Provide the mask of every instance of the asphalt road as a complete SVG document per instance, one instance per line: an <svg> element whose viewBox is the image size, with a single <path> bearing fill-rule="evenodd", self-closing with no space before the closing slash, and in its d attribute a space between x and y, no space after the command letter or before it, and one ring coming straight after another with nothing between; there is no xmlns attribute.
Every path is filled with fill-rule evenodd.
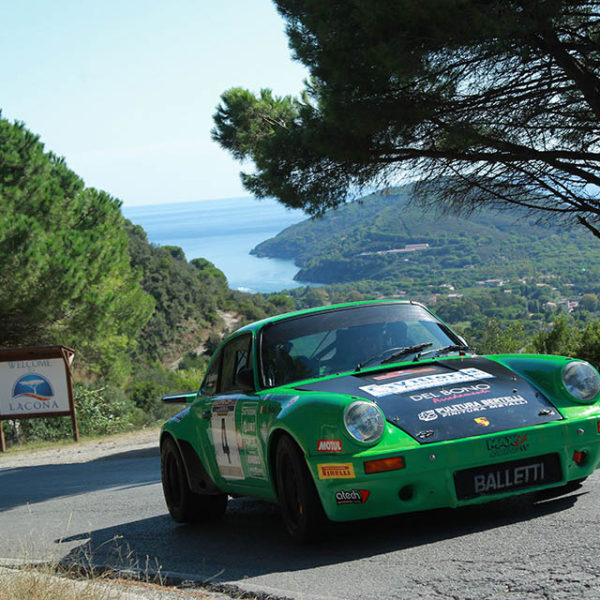
<svg viewBox="0 0 600 600"><path fill-rule="evenodd" d="M158 449L126 452L83 463L0 468L0 558L26 560L50 558L178 574L198 580L226 584L238 589L296 599L449 599L600 599L600 474L589 478L579 490L562 497L527 506L491 505L466 510L447 510L333 526L321 544L297 548L288 541L275 506L247 499L230 499L227 515L222 520L201 526L177 525L167 515L160 485Z"/></svg>

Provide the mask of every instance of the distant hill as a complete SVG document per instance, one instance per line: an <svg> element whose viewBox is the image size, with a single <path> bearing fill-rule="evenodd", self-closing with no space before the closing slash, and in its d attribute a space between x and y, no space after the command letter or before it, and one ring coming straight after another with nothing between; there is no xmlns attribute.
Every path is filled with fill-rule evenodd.
<svg viewBox="0 0 600 600"><path fill-rule="evenodd" d="M443 216L433 213L425 213L408 202L408 188L396 188L385 194L373 194L327 213L321 219L309 219L287 228L276 236L258 245L252 252L259 256L293 259L300 269L296 280L319 283L344 283L361 280L398 281L413 291L445 283L464 288L486 280L545 276L559 278L563 283L584 284L600 281L600 242L582 228L539 224L530 216L512 211L483 211L468 217Z"/></svg>

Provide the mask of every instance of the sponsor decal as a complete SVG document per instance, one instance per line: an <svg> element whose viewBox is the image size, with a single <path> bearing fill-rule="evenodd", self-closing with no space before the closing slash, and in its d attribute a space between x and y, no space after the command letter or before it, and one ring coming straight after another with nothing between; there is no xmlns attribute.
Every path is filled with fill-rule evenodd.
<svg viewBox="0 0 600 600"><path fill-rule="evenodd" d="M479 425L484 426L486 427L490 425L490 421L485 417L477 417L473 420Z"/></svg>
<svg viewBox="0 0 600 600"><path fill-rule="evenodd" d="M372 377L372 379L378 381L391 379L404 377L406 376L418 374L435 371L435 368L428 367L430 368L413 369L409 370L395 371Z"/></svg>
<svg viewBox="0 0 600 600"><path fill-rule="evenodd" d="M530 485L544 481L544 462L537 463L499 470L486 474L475 475L473 479L475 494L489 493L491 491L499 491L517 486L526 485Z"/></svg>
<svg viewBox="0 0 600 600"><path fill-rule="evenodd" d="M527 434L513 434L494 438L486 441L486 444L488 452L491 457L511 455L522 452L526 452L529 448L529 444Z"/></svg>
<svg viewBox="0 0 600 600"><path fill-rule="evenodd" d="M438 417L435 411L433 410L428 410L422 412L418 414L418 418L423 421L431 421L437 419Z"/></svg>
<svg viewBox="0 0 600 600"><path fill-rule="evenodd" d="M236 402L235 400L215 400L212 408L213 414L220 416L225 416L234 411L235 410Z"/></svg>
<svg viewBox="0 0 600 600"><path fill-rule="evenodd" d="M245 469L247 477L252 477L262 479L266 479L262 461L257 449L246 450L246 465Z"/></svg>
<svg viewBox="0 0 600 600"><path fill-rule="evenodd" d="M364 504L368 499L370 495L370 490L361 490L353 489L351 490L341 490L335 493L335 497L337 505L358 504Z"/></svg>
<svg viewBox="0 0 600 600"><path fill-rule="evenodd" d="M338 439L336 440L330 440L322 439L318 440L317 451L320 452L343 452L342 441Z"/></svg>
<svg viewBox="0 0 600 600"><path fill-rule="evenodd" d="M454 371L446 373L441 373L397 381L381 385L373 384L358 388L377 398L388 396L394 394L401 394L442 386L475 381L485 379L494 378L494 375L488 373L476 368L466 368L458 371Z"/></svg>
<svg viewBox="0 0 600 600"><path fill-rule="evenodd" d="M241 417L242 425L242 432L244 438L255 436L257 431L257 414L258 404L255 402L242 403Z"/></svg>
<svg viewBox="0 0 600 600"><path fill-rule="evenodd" d="M318 469L319 479L355 479L355 473L353 463L328 463L326 464L317 464Z"/></svg>
<svg viewBox="0 0 600 600"><path fill-rule="evenodd" d="M455 405L439 407L431 410L423 411L418 414L418 418L423 421L431 421L436 419L441 416L443 418L457 416L465 414L481 412L494 409L523 405L527 404L527 400L519 394L506 396L454 404Z"/></svg>
<svg viewBox="0 0 600 600"><path fill-rule="evenodd" d="M490 384L482 383L469 386L458 387L447 389L441 389L434 392L427 392L420 394L414 394L409 396L412 401L419 402L423 400L433 400L433 403L437 403L460 399L468 396L477 395L488 393L491 388Z"/></svg>

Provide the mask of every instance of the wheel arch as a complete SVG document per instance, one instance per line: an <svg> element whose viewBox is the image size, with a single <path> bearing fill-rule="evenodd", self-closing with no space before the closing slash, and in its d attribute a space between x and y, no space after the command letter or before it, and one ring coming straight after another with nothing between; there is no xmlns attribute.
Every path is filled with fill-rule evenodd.
<svg viewBox="0 0 600 600"><path fill-rule="evenodd" d="M280 427L272 432L269 438L268 447L268 461L267 459L270 480L273 482L273 486L278 497L279 496L279 492L277 488L276 467L276 452L278 443L281 438L285 436L289 437L296 445L300 450L308 466L308 461L306 461L306 454L301 444L295 436L287 429Z"/></svg>
<svg viewBox="0 0 600 600"><path fill-rule="evenodd" d="M188 485L191 491L197 494L210 495L214 495L223 493L216 485L210 476L192 445L192 444L185 440L179 439L168 431L163 431L160 437L160 448L162 457L162 448L167 439L173 441L182 461Z"/></svg>

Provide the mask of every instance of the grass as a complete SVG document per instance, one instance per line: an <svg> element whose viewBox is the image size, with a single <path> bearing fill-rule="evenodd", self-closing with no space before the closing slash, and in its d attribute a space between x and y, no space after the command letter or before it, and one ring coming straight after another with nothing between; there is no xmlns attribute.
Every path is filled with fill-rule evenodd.
<svg viewBox="0 0 600 600"><path fill-rule="evenodd" d="M0 600L143 600L149 598L156 600L163 598L169 600L210 600L227 597L249 600L259 600L259 596L252 593L232 589L233 595L229 596L225 589L213 590L193 586L189 587L189 581L181 588L179 583L162 581L162 577L132 573L132 579L123 578L118 571L108 570L99 575L82 569L59 567L45 564L41 566L30 566L19 569L0 567Z"/></svg>
<svg viewBox="0 0 600 600"><path fill-rule="evenodd" d="M54 569L48 566L39 568L11 569L0 568L0 578L2 582L0 589L0 600L123 600L123 595L120 589L113 586L108 586L101 580L77 580L64 577L59 577L54 574Z"/></svg>

